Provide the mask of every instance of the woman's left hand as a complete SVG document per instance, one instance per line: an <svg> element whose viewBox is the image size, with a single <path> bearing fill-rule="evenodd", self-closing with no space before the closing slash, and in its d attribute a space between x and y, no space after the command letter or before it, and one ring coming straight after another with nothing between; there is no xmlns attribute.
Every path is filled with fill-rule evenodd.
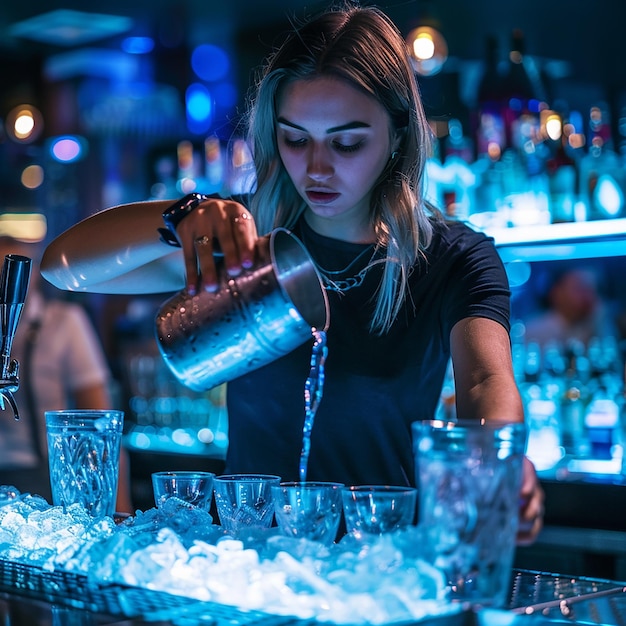
<svg viewBox="0 0 626 626"><path fill-rule="evenodd" d="M543 526L544 508L545 495L538 478L533 464L529 459L524 457L522 485L520 493L520 498L519 525L517 537L517 545L523 546L532 544L536 539Z"/></svg>

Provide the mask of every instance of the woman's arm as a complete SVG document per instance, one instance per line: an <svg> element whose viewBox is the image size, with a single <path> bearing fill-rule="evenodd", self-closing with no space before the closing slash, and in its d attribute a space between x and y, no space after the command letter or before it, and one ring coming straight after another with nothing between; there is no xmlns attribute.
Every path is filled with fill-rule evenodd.
<svg viewBox="0 0 626 626"><path fill-rule="evenodd" d="M524 422L524 410L513 372L509 336L505 328L497 322L485 318L473 317L461 320L453 328L451 334L451 349L454 372L457 413L460 418L505 422ZM524 462L522 483L520 493L520 522L517 540L519 545L530 544L535 540L543 525L543 512L544 494L532 463L526 458Z"/></svg>
<svg viewBox="0 0 626 626"><path fill-rule="evenodd" d="M454 370L456 399L459 418L467 419L481 419L505 422L524 422L523 406L513 372L509 336L505 328L497 322L484 318L472 317L461 320L453 328L451 334L451 350Z"/></svg>
<svg viewBox="0 0 626 626"><path fill-rule="evenodd" d="M64 290L111 293L147 293L179 288L185 284L180 251L161 241L158 229L164 226L162 212L173 203L169 201L157 201L123 205L104 210L89 217L76 224L54 239L45 250L40 266L41 274L56 287ZM169 272L163 262L172 257ZM132 275L132 281L125 280L126 275ZM158 274L154 270L155 263L158 267ZM158 281L154 280L158 275L162 278Z"/></svg>
<svg viewBox="0 0 626 626"><path fill-rule="evenodd" d="M173 247L162 240L159 230L164 228L163 212L174 204L172 200L140 202L110 208L90 216L68 229L52 241L44 252L40 268L45 279L58 288L71 291L124 294L159 293L178 291L186 285L191 288L213 288L217 282L213 254L215 240L224 254L226 266L233 275L243 267L252 265L256 228L247 210L238 202L210 198L204 201L183 217L175 231L183 249ZM199 271L203 280L198 281Z"/></svg>

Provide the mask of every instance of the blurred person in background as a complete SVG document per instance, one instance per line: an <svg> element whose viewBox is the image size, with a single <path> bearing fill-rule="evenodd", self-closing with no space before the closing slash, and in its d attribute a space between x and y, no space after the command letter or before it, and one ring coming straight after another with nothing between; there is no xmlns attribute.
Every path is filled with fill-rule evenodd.
<svg viewBox="0 0 626 626"><path fill-rule="evenodd" d="M41 495L51 503L51 494L48 466L46 428L44 415L46 411L71 408L86 409L103 409L112 408L110 371L97 334L85 310L78 304L46 297L41 289L38 262L41 251L40 244L22 241L0 232L0 260L10 253L25 256L33 260L30 282L25 304L10 355L19 362L19 388L15 396L20 413L20 420L16 421L9 403L0 412L0 484L14 486L22 492ZM117 511L131 513L130 480L127 454L122 449L118 490Z"/></svg>
<svg viewBox="0 0 626 626"><path fill-rule="evenodd" d="M566 268L555 273L552 277L545 296L545 310L530 319L526 326L526 341L545 345L549 343L564 346L573 341L581 342L586 347L592 339L615 336L616 328L610 317L599 290L598 278L594 272L588 268L576 266Z"/></svg>

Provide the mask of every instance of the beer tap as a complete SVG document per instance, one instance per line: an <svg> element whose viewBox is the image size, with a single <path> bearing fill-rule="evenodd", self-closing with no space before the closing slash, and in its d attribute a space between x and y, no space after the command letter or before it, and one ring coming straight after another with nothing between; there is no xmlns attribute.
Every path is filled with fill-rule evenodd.
<svg viewBox="0 0 626 626"><path fill-rule="evenodd" d="M11 350L13 341L25 302L31 271L31 259L22 255L8 254L5 258L0 277L0 358L1 362L0 383L0 407L4 408L4 400L8 401L13 411L15 419L19 421L19 412L14 395L19 386L19 364L17 360L11 358Z"/></svg>

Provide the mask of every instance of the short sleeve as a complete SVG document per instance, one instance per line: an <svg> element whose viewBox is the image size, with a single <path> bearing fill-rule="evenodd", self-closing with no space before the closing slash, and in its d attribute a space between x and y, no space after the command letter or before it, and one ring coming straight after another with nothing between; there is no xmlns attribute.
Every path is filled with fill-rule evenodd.
<svg viewBox="0 0 626 626"><path fill-rule="evenodd" d="M499 322L509 333L510 329L510 288L505 268L492 239L481 233L476 232L465 226L465 234L456 238L452 246L454 261L451 270L451 276L446 289L447 317L451 328L460 320L469 317L483 317Z"/></svg>

